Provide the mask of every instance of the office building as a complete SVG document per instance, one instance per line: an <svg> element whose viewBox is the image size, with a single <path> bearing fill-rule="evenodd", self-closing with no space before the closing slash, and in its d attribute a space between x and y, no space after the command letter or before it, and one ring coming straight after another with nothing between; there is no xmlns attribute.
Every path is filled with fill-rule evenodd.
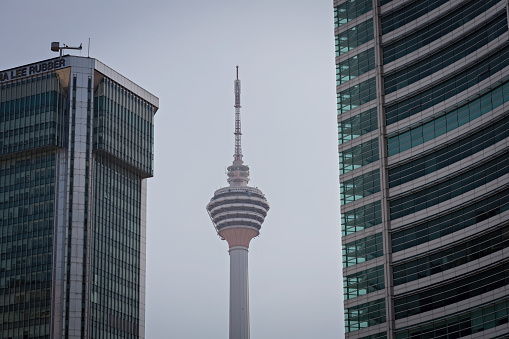
<svg viewBox="0 0 509 339"><path fill-rule="evenodd" d="M345 319L346 338L505 338L509 332L509 47L507 0L335 0L334 5L337 88L337 102Z"/></svg>
<svg viewBox="0 0 509 339"><path fill-rule="evenodd" d="M5 70L0 73L0 338L145 338L145 287L146 179L153 176L153 121L159 99L96 59L72 56L63 56Z"/></svg>

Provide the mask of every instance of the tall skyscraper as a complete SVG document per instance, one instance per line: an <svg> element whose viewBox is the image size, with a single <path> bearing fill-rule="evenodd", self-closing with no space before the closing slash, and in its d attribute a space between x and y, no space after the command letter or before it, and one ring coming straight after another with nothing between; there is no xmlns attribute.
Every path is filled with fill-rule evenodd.
<svg viewBox="0 0 509 339"><path fill-rule="evenodd" d="M230 265L230 300L229 339L250 339L249 307L248 270L248 250L251 239L259 235L260 230L269 209L269 205L263 193L257 188L248 186L249 178L249 167L242 161L241 139L240 100L241 83L238 77L238 65L237 68L237 77L234 83L235 105L235 150L233 164L227 168L227 181L231 186L216 190L213 197L206 207L218 234L222 239L226 239L229 245Z"/></svg>
<svg viewBox="0 0 509 339"><path fill-rule="evenodd" d="M370 339L387 338L485 338L506 337L509 332L509 47L507 0L334 0L340 185L346 337Z"/></svg>
<svg viewBox="0 0 509 339"><path fill-rule="evenodd" d="M145 338L145 247L146 225L146 179L153 176L153 119L158 107L158 98L143 89L96 59L72 56L64 56L10 69L0 72L0 338Z"/></svg>

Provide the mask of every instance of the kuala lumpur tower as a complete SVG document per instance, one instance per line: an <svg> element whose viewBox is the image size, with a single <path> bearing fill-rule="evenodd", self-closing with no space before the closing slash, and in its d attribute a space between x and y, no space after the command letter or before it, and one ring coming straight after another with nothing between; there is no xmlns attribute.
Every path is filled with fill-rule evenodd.
<svg viewBox="0 0 509 339"><path fill-rule="evenodd" d="M206 207L218 234L222 239L226 239L229 245L230 265L230 306L229 339L250 339L248 273L248 250L251 239L259 235L260 228L269 209L269 205L263 193L257 188L248 186L249 178L249 167L243 163L241 145L240 96L241 83L238 77L238 65L237 68L237 77L234 81L235 105L235 150L233 164L227 168L227 180L229 186L216 190L213 197Z"/></svg>

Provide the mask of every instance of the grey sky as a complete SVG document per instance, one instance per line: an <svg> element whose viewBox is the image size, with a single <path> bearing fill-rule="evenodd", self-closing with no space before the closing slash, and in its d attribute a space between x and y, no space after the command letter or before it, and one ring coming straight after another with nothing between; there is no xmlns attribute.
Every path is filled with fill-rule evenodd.
<svg viewBox="0 0 509 339"><path fill-rule="evenodd" d="M234 147L234 110L233 83L236 65L240 66L244 161L251 167L251 185L259 187L266 195L271 207L259 237L252 241L249 254L251 331L252 339L283 338L339 338L343 337L337 144L332 0L243 0L103 1L3 1L1 5L2 21L0 70L56 56L50 49L50 41L60 41L69 45L83 43L84 49L71 54L87 56L87 38L91 38L90 54L159 97L160 108L156 116L155 177L149 180L147 275L147 338L228 338L228 320L229 261L226 242L217 237L205 208L215 189L226 185L225 168L232 163Z"/></svg>

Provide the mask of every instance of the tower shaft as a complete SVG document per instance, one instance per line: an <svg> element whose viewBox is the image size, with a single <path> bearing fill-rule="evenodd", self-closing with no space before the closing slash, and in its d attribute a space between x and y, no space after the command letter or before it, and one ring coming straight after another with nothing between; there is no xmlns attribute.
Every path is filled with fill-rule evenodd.
<svg viewBox="0 0 509 339"><path fill-rule="evenodd" d="M230 262L230 304L229 327L229 339L250 339L249 305L249 294L248 271L248 248L244 246L237 246L229 248Z"/></svg>

